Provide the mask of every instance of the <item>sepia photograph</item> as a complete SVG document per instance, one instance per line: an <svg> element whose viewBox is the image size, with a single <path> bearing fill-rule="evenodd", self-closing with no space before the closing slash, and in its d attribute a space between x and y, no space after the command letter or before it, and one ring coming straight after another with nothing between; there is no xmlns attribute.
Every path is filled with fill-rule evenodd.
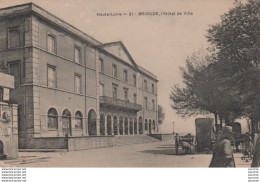
<svg viewBox="0 0 260 182"><path fill-rule="evenodd" d="M260 68L260 0L132 0L15 0L0 0L0 168L252 168L259 168L260 164Z"/></svg>

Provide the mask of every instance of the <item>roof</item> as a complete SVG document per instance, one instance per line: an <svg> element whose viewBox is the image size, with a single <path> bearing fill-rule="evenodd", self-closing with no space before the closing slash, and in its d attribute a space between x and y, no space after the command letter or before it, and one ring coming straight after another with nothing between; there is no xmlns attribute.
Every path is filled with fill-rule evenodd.
<svg viewBox="0 0 260 182"><path fill-rule="evenodd" d="M139 65L138 64L138 68L139 68L141 72L145 73L145 74L150 76L154 78L157 82L158 81L157 78L157 76L152 73Z"/></svg>
<svg viewBox="0 0 260 182"><path fill-rule="evenodd" d="M114 55L121 58L122 59L127 62L131 64L136 68L137 68L138 71L144 74L148 77L151 77L149 78L156 80L154 81L158 81L156 75L155 75L142 67L136 64L136 63L125 46L121 41L116 41L118 42L112 42L99 45L99 47L100 47L104 49ZM117 55L115 55L115 52L110 48L113 47L117 47L115 46L120 47L121 47L125 54L129 60L129 61L125 59L124 58L122 55L121 57Z"/></svg>
<svg viewBox="0 0 260 182"><path fill-rule="evenodd" d="M117 46L118 48L118 46L121 47L127 57L133 66L137 67L137 65L132 57L124 45L121 41L116 41L118 42L114 42L98 45L109 52L113 53L111 54L116 54L114 53L110 50L109 49L109 48ZM120 55L116 55L117 57L121 57L122 58ZM126 61L128 60L123 60Z"/></svg>

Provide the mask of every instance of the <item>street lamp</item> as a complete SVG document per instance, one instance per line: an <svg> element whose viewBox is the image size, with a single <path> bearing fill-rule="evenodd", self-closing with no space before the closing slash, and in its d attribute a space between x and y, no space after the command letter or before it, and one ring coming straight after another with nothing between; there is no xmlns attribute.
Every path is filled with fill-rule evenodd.
<svg viewBox="0 0 260 182"><path fill-rule="evenodd" d="M174 124L175 122L174 121L172 122L173 126L173 135L174 133Z"/></svg>

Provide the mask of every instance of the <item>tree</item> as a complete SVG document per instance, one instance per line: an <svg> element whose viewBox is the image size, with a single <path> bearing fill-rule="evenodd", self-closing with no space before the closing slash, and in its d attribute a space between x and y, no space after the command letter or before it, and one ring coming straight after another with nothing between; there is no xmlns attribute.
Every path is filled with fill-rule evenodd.
<svg viewBox="0 0 260 182"><path fill-rule="evenodd" d="M236 99L240 99L243 108L242 115L247 116L252 119L252 126L256 122L260 120L259 112L260 113L259 105L260 103L260 71L259 67L260 59L260 36L259 32L260 28L260 0L249 0L244 4L238 1L234 8L233 8L221 17L221 22L211 26L211 27L208 31L208 40L216 49L217 59L220 70L228 81L229 87L237 92Z"/></svg>
<svg viewBox="0 0 260 182"><path fill-rule="evenodd" d="M161 124L162 124L165 118L165 114L162 106L160 105L158 105L158 123Z"/></svg>
<svg viewBox="0 0 260 182"><path fill-rule="evenodd" d="M170 98L172 102L172 108L176 110L178 114L184 117L189 117L193 115L202 114L213 113L216 117L219 112L218 109L218 105L220 104L216 88L218 88L217 83L217 73L213 68L215 68L209 65L211 58L210 56L204 54L202 50L195 52L191 57L187 57L186 62L186 68L181 67L180 69L182 74L183 82L185 86L182 88L175 84L170 95Z"/></svg>
<svg viewBox="0 0 260 182"><path fill-rule="evenodd" d="M222 119L225 119L225 123L231 120L240 116L241 112L241 108L240 99L234 96L238 93L234 89L228 86L227 82L228 82L219 70L219 63L212 60L216 59L210 55L201 56L201 51L199 51L195 53L194 52L193 56L187 58L186 63L186 68L181 68L182 78L183 78L184 88L179 87L179 86L175 84L170 95L170 99L172 100L172 108L178 112L176 113L184 117L189 117L193 115L213 113L215 117L215 124L218 125L218 117L220 118L222 127Z"/></svg>
<svg viewBox="0 0 260 182"><path fill-rule="evenodd" d="M259 69L260 61L260 10L260 0L249 0L244 4L236 1L235 6L221 17L221 22L211 26L208 32L207 38L211 45L209 49L209 55L203 56L193 56L186 59L186 68L181 68L183 82L185 86L182 88L176 85L173 88L170 97L173 103L172 108L183 117L199 114L208 113L213 113L215 116L215 121L217 121L217 116L224 118L226 122L232 121L241 116L248 116L251 120L253 126L260 118L260 67Z"/></svg>

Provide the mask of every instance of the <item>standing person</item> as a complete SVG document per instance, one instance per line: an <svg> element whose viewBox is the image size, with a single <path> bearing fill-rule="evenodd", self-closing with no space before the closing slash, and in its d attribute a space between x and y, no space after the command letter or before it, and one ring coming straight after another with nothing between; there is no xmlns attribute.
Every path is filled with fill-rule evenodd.
<svg viewBox="0 0 260 182"><path fill-rule="evenodd" d="M178 133L176 133L175 140L175 147L176 155L178 155L179 139L179 137Z"/></svg>
<svg viewBox="0 0 260 182"><path fill-rule="evenodd" d="M213 153L213 156L209 167L235 167L235 163L233 155L233 151L231 146L231 142L230 142L232 135L232 127L228 126L224 126L222 130L219 135L217 143L215 145Z"/></svg>
<svg viewBox="0 0 260 182"><path fill-rule="evenodd" d="M253 142L251 138L250 133L249 134L248 132L244 134L245 138L244 136L245 144L245 148L243 154L244 156L248 156L247 157L252 159L253 147Z"/></svg>
<svg viewBox="0 0 260 182"><path fill-rule="evenodd" d="M260 167L260 135L258 135L253 139L255 140L254 145L255 143L253 153L253 158L252 162L251 167Z"/></svg>

